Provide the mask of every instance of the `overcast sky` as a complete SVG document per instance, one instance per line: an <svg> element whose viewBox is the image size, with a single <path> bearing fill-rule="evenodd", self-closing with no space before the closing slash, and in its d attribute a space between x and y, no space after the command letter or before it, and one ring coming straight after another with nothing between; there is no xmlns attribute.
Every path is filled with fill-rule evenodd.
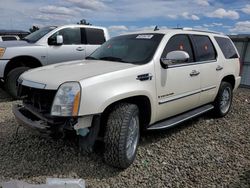
<svg viewBox="0 0 250 188"><path fill-rule="evenodd" d="M250 0L0 0L0 14L1 16L0 29L16 29L27 30L33 25L41 26L54 25L58 25L76 23L81 19L85 19L94 25L98 25L108 27L112 34L115 35L130 31L152 28L157 25L161 28L170 27L190 27L200 29L208 29L223 32L227 34L246 33L250 33Z"/></svg>

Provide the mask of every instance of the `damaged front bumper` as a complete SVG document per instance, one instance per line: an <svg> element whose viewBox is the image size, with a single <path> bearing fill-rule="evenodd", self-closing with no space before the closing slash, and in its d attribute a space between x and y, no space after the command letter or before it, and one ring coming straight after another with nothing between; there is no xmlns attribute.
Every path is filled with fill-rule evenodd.
<svg viewBox="0 0 250 188"><path fill-rule="evenodd" d="M82 149L80 150L88 153L92 152L96 140L100 139L99 137L98 139L100 127L100 123L101 115L95 115L75 118L71 117L65 118L61 118L45 117L37 112L36 110L31 107L18 105L13 105L13 112L17 121L19 125L29 128L33 130L38 131L43 134L46 135L58 138L63 137L65 129L75 131L76 135L79 136L79 147Z"/></svg>
<svg viewBox="0 0 250 188"><path fill-rule="evenodd" d="M50 127L47 122L43 120L38 118L38 117L33 114L23 106L19 105L14 105L12 109L14 115L18 124L24 127L27 127L32 129L33 130L40 131L38 132L49 134L51 133L50 128Z"/></svg>
<svg viewBox="0 0 250 188"><path fill-rule="evenodd" d="M49 135L57 133L63 133L65 129L66 130L70 130L75 131L77 135L84 136L85 136L91 131L97 131L93 128L97 126L99 131L100 117L100 115L94 115L82 117L52 117L47 115L47 116L40 113L35 109L30 106L16 105L14 105L12 109L14 115L17 121L20 126L26 127L39 132L43 134L47 134ZM85 130L88 129L88 131Z"/></svg>

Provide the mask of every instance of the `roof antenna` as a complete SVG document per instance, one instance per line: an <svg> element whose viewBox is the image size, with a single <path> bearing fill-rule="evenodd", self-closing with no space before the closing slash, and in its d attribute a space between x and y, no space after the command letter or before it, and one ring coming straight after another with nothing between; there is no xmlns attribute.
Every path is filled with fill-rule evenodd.
<svg viewBox="0 0 250 188"><path fill-rule="evenodd" d="M155 26L154 31L158 31L159 30L158 26Z"/></svg>

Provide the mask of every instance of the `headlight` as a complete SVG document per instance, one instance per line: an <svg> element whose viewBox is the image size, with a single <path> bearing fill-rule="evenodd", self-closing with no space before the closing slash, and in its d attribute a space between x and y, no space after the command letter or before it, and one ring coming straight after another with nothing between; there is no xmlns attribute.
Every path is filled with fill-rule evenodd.
<svg viewBox="0 0 250 188"><path fill-rule="evenodd" d="M81 89L80 84L77 82L67 82L63 84L59 87L59 88L54 99L51 111L51 115L54 116L76 116L78 115L79 105L80 105Z"/></svg>
<svg viewBox="0 0 250 188"><path fill-rule="evenodd" d="M0 48L0 58L4 55L5 49L6 48Z"/></svg>

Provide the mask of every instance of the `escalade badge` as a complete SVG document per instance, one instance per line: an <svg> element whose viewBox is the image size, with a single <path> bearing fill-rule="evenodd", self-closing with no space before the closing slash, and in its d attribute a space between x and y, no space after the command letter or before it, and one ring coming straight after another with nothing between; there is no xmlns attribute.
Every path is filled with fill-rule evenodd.
<svg viewBox="0 0 250 188"><path fill-rule="evenodd" d="M148 73L146 74L138 75L136 79L141 81L152 80L152 76L153 78L152 74Z"/></svg>

